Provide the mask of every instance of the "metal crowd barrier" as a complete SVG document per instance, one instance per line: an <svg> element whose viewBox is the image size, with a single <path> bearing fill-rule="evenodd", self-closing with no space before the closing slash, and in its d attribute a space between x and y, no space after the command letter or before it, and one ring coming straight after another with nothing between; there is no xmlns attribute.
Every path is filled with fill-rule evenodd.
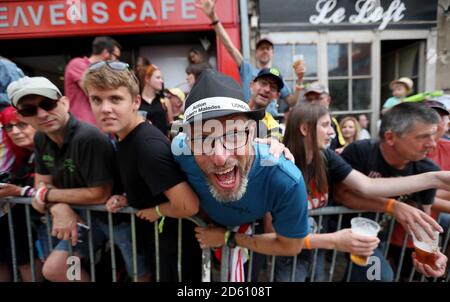
<svg viewBox="0 0 450 302"><path fill-rule="evenodd" d="M220 267L217 280L212 280L213 271L212 267L211 250L207 249L202 251L202 274L201 278L202 282L221 281L228 281L229 269L228 256L230 251L228 247L223 246ZM27 238L29 249L30 264L32 269L32 281L36 281L36 273L34 263L34 259L31 216L30 212L31 198L5 198L0 200L0 204L25 204L25 209L27 233ZM363 215L364 211L354 210L339 206L337 207L327 207L310 211L310 216L316 217L319 233L322 228L323 218L332 215L338 215L336 231L342 229L342 222L345 214ZM137 282L137 259L135 214L137 210L130 207L120 209L119 213L129 214L131 223L132 253L133 272L131 278ZM18 270L14 232L14 224L12 212L7 212L12 260L13 280L16 282L20 281ZM108 220L111 262L112 281L117 283L117 268L115 252L113 225L113 214L108 212ZM96 282L95 252L93 246L92 232L88 232L89 254L89 266L91 281ZM178 219L178 249L177 266L178 280L182 281L181 275L182 267L181 257L182 247L182 219ZM92 223L91 211L106 211L106 207L102 205L84 206L72 206L73 208L86 211L86 224L91 227ZM276 256L266 256L268 264L264 273L267 277L265 281L274 282ZM155 281L160 281L160 275L158 225L154 222L155 242L156 272ZM333 249L331 259L328 264L328 282L334 281L338 252ZM394 281L400 281L400 272L403 265L408 235L405 233L399 262ZM315 249L313 253L313 259L309 275L309 282L315 282L315 274L319 250ZM46 217L46 230L48 238L48 249L51 253L53 246L50 223L51 217L47 212ZM250 251L246 274L246 280L252 280L254 253ZM450 227L446 233L441 235L441 252L445 254L449 243ZM388 228L388 236L386 242L390 242L395 220L391 218ZM291 281L295 280L297 258L295 255L292 262ZM206 226L206 223L196 216L187 219L199 226ZM349 260L349 266L346 273L345 281L349 281L353 263ZM450 276L450 269L439 281L449 282ZM386 258L390 244L386 244L383 254ZM410 274L409 281L412 281L415 273L414 268ZM374 218L378 221L382 215L378 212ZM420 281L430 281L423 276ZM69 256L74 252L69 248ZM436 278L431 281L437 282Z"/></svg>
<svg viewBox="0 0 450 302"><path fill-rule="evenodd" d="M32 281L36 281L35 261L34 252L35 245L32 236L32 227L30 211L31 203L31 198L13 198L9 197L0 199L0 205L5 204L9 206L16 204L24 204L26 214L27 236L32 277ZM135 213L139 210L129 207L125 207L117 212L130 215L132 250L132 266L133 270L131 278L137 282L137 243L136 234ZM10 209L7 214L12 260L12 267L13 281L16 282L20 281L18 272L16 243L14 233L14 224L12 212ZM115 253L115 245L113 227L113 214L108 211L108 221L111 262L112 281L117 282L117 269ZM201 282L211 282L211 255L209 250L202 250L202 259ZM92 235L92 232L88 231L89 263L90 277L92 282L96 282L95 254ZM86 212L86 223L88 227L92 226L92 219L91 215L92 211L96 211L107 212L105 205L77 206L71 205L72 208L84 211ZM182 220L178 218L178 242L177 273L179 281L183 281L181 272L182 266L181 260L182 232ZM158 233L158 222L154 223L155 244L156 270L155 281L160 281L159 244ZM50 214L46 212L46 229L48 241L48 250L50 253L53 249L53 240L51 235ZM206 224L198 217L185 218L198 226L206 226ZM73 255L72 247L69 243L69 256Z"/></svg>

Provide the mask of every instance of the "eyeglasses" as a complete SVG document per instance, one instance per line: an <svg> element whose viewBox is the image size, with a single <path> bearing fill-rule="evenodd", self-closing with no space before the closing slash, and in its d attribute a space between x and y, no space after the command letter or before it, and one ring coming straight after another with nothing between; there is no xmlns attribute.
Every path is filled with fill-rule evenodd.
<svg viewBox="0 0 450 302"><path fill-rule="evenodd" d="M278 86L277 84L271 82L264 79L260 79L256 82L260 83L258 84L264 88L268 86L271 92L274 93L278 92L279 91Z"/></svg>
<svg viewBox="0 0 450 302"><path fill-rule="evenodd" d="M56 108L59 100L55 100L47 98L45 98L36 106L25 106L19 109L17 109L17 112L21 115L25 117L30 117L36 115L38 110L38 107L46 111L50 111Z"/></svg>
<svg viewBox="0 0 450 302"><path fill-rule="evenodd" d="M94 63L93 63L89 66L89 70L94 70L102 68L104 66L106 66L110 68L110 69L117 70L122 71L120 70L125 70L129 69L129 64L119 61L108 60L106 61L101 61Z"/></svg>
<svg viewBox="0 0 450 302"><path fill-rule="evenodd" d="M225 150L234 150L242 147L246 145L248 140L249 132L248 127L246 130L227 133L222 136L214 137L207 137L193 138L189 139L190 141L191 150L193 151L194 155L202 155L200 154L209 155L213 155L215 148L215 142L219 140Z"/></svg>
<svg viewBox="0 0 450 302"><path fill-rule="evenodd" d="M9 123L3 126L3 128L6 132L10 132L12 131L14 127L16 127L20 130L23 130L29 126L29 124L21 122L16 123L18 124L13 124Z"/></svg>

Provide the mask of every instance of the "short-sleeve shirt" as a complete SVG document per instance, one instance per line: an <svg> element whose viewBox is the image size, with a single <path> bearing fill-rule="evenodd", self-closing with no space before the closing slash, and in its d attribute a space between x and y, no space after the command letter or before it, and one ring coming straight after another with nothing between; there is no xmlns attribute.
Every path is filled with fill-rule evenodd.
<svg viewBox="0 0 450 302"><path fill-rule="evenodd" d="M156 96L150 104L143 99L140 104L139 111L142 111L146 113L145 115L147 119L151 121L151 123L166 136L169 129L167 119L166 117L167 113L164 109L162 103L163 101L160 96Z"/></svg>
<svg viewBox="0 0 450 302"><path fill-rule="evenodd" d="M250 100L251 96L250 84L253 80L258 74L260 70L255 67L248 62L249 61L244 60L239 67L239 71L242 85L243 95L244 93L244 98L246 101ZM284 81L284 86L282 90L281 88L281 93L280 98L285 100L287 96L291 94L291 91L288 85Z"/></svg>
<svg viewBox="0 0 450 302"><path fill-rule="evenodd" d="M333 188L335 184L342 182L351 172L353 170L351 166L346 162L337 154L333 151L329 149L326 149L321 151L323 158L326 162L328 181L328 192L323 193L319 193L315 186L314 182L312 180L308 181L307 187L308 197L308 208L309 210L323 207L327 206L330 192L333 192ZM314 166L310 164L308 168L309 175L314 175Z"/></svg>
<svg viewBox="0 0 450 302"><path fill-rule="evenodd" d="M401 100L399 98L395 97L391 97L387 99L383 105L383 109L387 109L395 106L396 105L401 103Z"/></svg>
<svg viewBox="0 0 450 302"><path fill-rule="evenodd" d="M97 126L96 121L91 108L88 97L80 87L78 83L82 80L85 71L89 68L90 62L86 56L82 58L75 58L70 61L66 67L64 77L64 84L65 94L68 98L70 103L70 112L79 120Z"/></svg>
<svg viewBox="0 0 450 302"><path fill-rule="evenodd" d="M55 186L62 189L94 187L105 185L113 182L114 178L114 150L109 138L95 127L79 121L71 114L64 131L64 141L62 146L60 147L47 136L39 131L35 136L35 148L36 172L42 175L51 175Z"/></svg>
<svg viewBox="0 0 450 302"><path fill-rule="evenodd" d="M421 160L408 163L404 169L400 170L393 167L387 163L382 155L378 141L370 140L360 140L353 143L346 147L341 155L353 168L372 178L383 177L394 177L415 175L427 172L440 170L437 165L427 158ZM436 192L435 188L405 195L393 197L400 201L413 201L419 208L423 205L429 205L433 203ZM397 224L391 239L392 244L402 246L404 230ZM407 246L412 247L412 243L410 241Z"/></svg>
<svg viewBox="0 0 450 302"><path fill-rule="evenodd" d="M432 153L428 154L428 157L436 163L441 169L441 170L450 171L450 141L442 139L439 139L436 146Z"/></svg>
<svg viewBox="0 0 450 302"><path fill-rule="evenodd" d="M281 156L277 162L270 154L268 145L254 144L255 157L248 176L248 182L246 191L240 200L229 202L219 202L214 198L209 189L208 182L205 175L195 162L194 156L188 155L189 149L185 141L185 134L180 134L172 141L172 150L178 163L186 174L189 182L199 197L201 207L215 223L230 228L253 222L264 217L264 213L271 212L273 219L273 226L278 234L290 238L304 238L309 232L306 190L301 172L294 164Z"/></svg>
<svg viewBox="0 0 450 302"><path fill-rule="evenodd" d="M157 128L148 122L145 122L140 124L135 128L121 141L117 143L117 163L122 181L128 200L130 206L140 209L152 207L168 200L163 192L186 180L184 175L175 161L172 155L168 138L163 135Z"/></svg>

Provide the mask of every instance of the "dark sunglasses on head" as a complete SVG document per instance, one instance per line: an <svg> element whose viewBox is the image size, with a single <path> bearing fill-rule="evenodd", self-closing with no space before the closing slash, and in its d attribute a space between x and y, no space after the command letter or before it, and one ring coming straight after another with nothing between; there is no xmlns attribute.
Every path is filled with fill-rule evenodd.
<svg viewBox="0 0 450 302"><path fill-rule="evenodd" d="M46 111L50 111L56 108L57 106L58 100L48 99L50 98L45 98L36 106L30 106L26 105L23 107L19 109L17 109L17 112L21 115L25 117L30 117L36 115L38 110L38 107Z"/></svg>
<svg viewBox="0 0 450 302"><path fill-rule="evenodd" d="M3 128L6 132L10 132L12 131L14 127L16 127L20 130L23 130L28 127L29 124L21 122L17 122L19 123L13 124L9 123L3 126Z"/></svg>
<svg viewBox="0 0 450 302"><path fill-rule="evenodd" d="M94 70L102 68L104 66L106 66L110 68L110 69L117 70L122 71L120 70L125 70L129 69L129 64L120 61L116 61L108 60L106 61L101 61L94 63L89 66L89 70Z"/></svg>

